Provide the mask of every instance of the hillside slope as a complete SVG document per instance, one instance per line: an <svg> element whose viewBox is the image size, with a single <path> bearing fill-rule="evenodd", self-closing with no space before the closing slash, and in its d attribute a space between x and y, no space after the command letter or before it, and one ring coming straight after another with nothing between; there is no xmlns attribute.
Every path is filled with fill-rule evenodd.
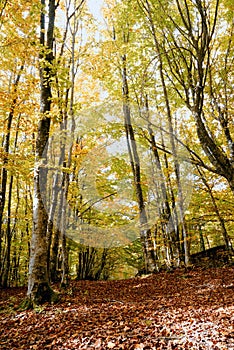
<svg viewBox="0 0 234 350"><path fill-rule="evenodd" d="M5 350L35 349L39 350L50 349L56 350L81 349L174 349L178 350L187 349L221 350L220 349L234 350L234 269L229 267L218 269L185 271L165 272L140 278L116 281L73 281L68 289L62 292L60 302L55 305L45 305L34 311L17 311L17 307L27 291L23 288L17 288L0 291L1 320L0 325L0 349Z"/></svg>

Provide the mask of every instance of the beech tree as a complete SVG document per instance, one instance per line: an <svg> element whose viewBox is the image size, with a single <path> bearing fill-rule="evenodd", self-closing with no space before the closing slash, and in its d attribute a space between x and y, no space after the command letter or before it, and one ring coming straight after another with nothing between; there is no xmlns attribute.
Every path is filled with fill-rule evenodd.
<svg viewBox="0 0 234 350"><path fill-rule="evenodd" d="M170 136L170 144L172 159L177 182L175 191L179 192L179 209L180 219L183 227L182 231L183 238L179 236L175 237L175 232L178 232L178 220L172 218L176 210L174 203L172 211L168 201L170 190L164 186L166 183L163 172L160 168L160 160L158 154L158 146L156 143L154 134L160 126L159 118L155 118L153 123L149 118L148 114L149 106L157 113L157 103L155 100L155 88L156 82L152 70L151 64L160 53L154 43L154 52L147 52L145 46L153 45L148 37L145 36L146 30L142 19L139 12L134 12L137 5L125 0L121 5L111 5L112 12L107 13L109 28L109 33L112 37L112 44L108 43L108 38L103 52L109 54L108 50L116 50L116 54L114 58L112 67L113 71L117 67L116 72L112 71L112 76L106 85L111 95L115 94L118 99L122 98L117 91L118 79L122 78L123 85L118 88L123 91L124 110L123 111L127 133L131 147L130 160L134 165L133 170L135 181L135 190L142 194L139 198L141 217L147 228L147 216L144 217L144 208L147 196L139 189L142 185L141 172L140 165L143 160L137 151L137 144L139 141L139 130L142 128L144 136L148 134L147 139L149 142L148 146L153 154L154 160L154 165L157 169L156 173L161 173L159 187L155 191L156 196L160 199L158 205L161 209L155 207L155 217L160 212L161 219L159 220L162 224L159 231L159 224L155 230L156 218L154 225L147 231L146 244L147 248L148 260L152 258L151 269L156 263L158 246L157 242L159 232L163 230L164 241L171 249L164 248L167 251L166 256L173 256L167 252L172 249L178 260L179 252L178 253L179 246L176 242L183 240L184 244L181 248L185 251L186 263L188 263L189 259L188 255L186 226L184 222L183 195L180 176L180 167L175 143L171 108L162 67L161 70L161 82L164 89L160 87L160 91L156 92L165 106L167 113L162 116L168 120L169 130L165 132ZM137 132L134 130L131 120L131 110L134 105L138 107ZM109 86L110 80L115 91ZM181 261L183 260L183 252L180 253ZM156 184L156 179L152 179L151 182ZM166 259L170 265L172 259ZM134 111L134 118L136 118L136 111ZM172 225L168 221L175 221ZM155 247L150 247L152 243ZM144 32L144 36L140 34Z"/></svg>
<svg viewBox="0 0 234 350"><path fill-rule="evenodd" d="M36 158L34 172L33 216L33 229L30 248L29 275L28 278L28 290L27 294L30 304L42 303L46 301L51 301L54 296L54 294L50 287L47 266L47 241L46 237L48 217L43 201L43 192L46 188L46 171L43 167L43 153L45 156L45 148L48 142L51 120L51 115L50 117L52 98L51 83L52 79L53 49L54 30L56 5L55 0L49 0L48 5L48 17L47 16L47 9L45 0L41 0L40 35L40 42L41 50L39 58L40 70L40 120L38 126L38 130L36 142ZM48 20L48 25L46 28L46 17Z"/></svg>
<svg viewBox="0 0 234 350"><path fill-rule="evenodd" d="M1 149L0 153L1 157L0 184L0 284L5 287L9 285L11 277L12 243L20 229L21 221L19 218L19 214L21 207L21 202L19 196L19 179L25 180L25 174L22 166L26 154L30 154L32 146L27 145L34 127L33 113L37 107L34 98L33 92L36 80L31 73L32 63L36 53L35 47L32 43L35 38L35 20L37 17L37 10L28 18L30 5L23 1L13 5L5 1L1 3L1 62L0 66L1 72L0 97L1 101ZM31 125L29 128L30 119L27 115L30 110ZM30 176L27 170L28 182L30 182ZM28 157L28 166L30 162L30 157ZM21 181L23 187L24 181Z"/></svg>
<svg viewBox="0 0 234 350"><path fill-rule="evenodd" d="M142 181L141 168L141 163L140 158L138 152L135 134L131 119L131 110L129 100L129 95L127 74L126 55L123 55L122 58L123 65L122 69L123 89L123 106L124 122L129 155L134 181L134 185L136 193L137 201L139 210L140 234L143 250L145 262L145 270L147 273L155 270L155 262L154 251L152 243L151 233L151 229L148 222L147 214L145 206L145 201L141 181Z"/></svg>
<svg viewBox="0 0 234 350"><path fill-rule="evenodd" d="M142 1L152 27L152 23L156 23L162 42L160 50L166 62L164 70L170 83L180 98L191 113L196 123L197 136L204 151L210 162L210 170L226 179L233 193L234 191L234 170L233 165L234 147L233 134L231 128L232 111L231 104L232 99L230 87L233 80L232 64L233 48L233 14L228 3L221 5L219 0L210 2L197 0L191 3L187 1L182 2L176 1L174 5L161 1L154 2L146 0ZM229 38L225 45L221 44L222 33L221 24L226 27L225 34L230 33ZM220 135L222 135L225 146L220 145ZM218 133L214 132L213 127L214 123L218 129ZM165 23L162 18L168 19Z"/></svg>

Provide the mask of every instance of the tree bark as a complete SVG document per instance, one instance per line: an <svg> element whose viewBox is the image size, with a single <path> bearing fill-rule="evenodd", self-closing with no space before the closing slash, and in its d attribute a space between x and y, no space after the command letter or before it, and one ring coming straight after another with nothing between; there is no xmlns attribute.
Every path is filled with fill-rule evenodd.
<svg viewBox="0 0 234 350"><path fill-rule="evenodd" d="M202 180L210 196L213 206L215 212L220 225L221 230L223 238L226 248L232 250L232 247L230 239L228 233L226 229L225 222L220 212L218 207L214 196L212 190L209 185L209 184L206 179L205 176L199 168L198 166L197 169Z"/></svg>
<svg viewBox="0 0 234 350"><path fill-rule="evenodd" d="M45 0L41 0L41 24L40 43L42 47L40 57L40 91L41 89L40 104L41 119L39 122L36 143L36 159L34 173L34 185L33 208L33 229L30 248L29 275L28 278L28 290L27 294L30 305L41 304L54 298L54 294L49 284L49 279L47 265L47 229L48 217L43 199L43 194L45 196L47 171L43 167L43 156L46 152L46 148L48 140L51 120L49 114L51 107L52 92L51 91L52 68L53 56L53 43L55 16L55 0L49 0L48 7L48 27L46 32L45 19ZM47 34L47 38L45 38L45 31Z"/></svg>
<svg viewBox="0 0 234 350"><path fill-rule="evenodd" d="M164 75L162 54L160 44L157 37L155 25L152 16L152 12L150 2L146 0L144 7L145 11L146 11L154 42L156 52L158 56L159 66L159 72L162 86L163 94L166 106L166 111L169 130L169 135L172 151L176 180L178 191L178 205L182 230L184 251L184 259L185 265L189 265L189 254L190 256L188 241L188 237L186 225L184 215L185 217L184 210L184 202L182 184L181 186L180 166L179 162L176 148L172 118L171 109L168 94L168 90L166 84Z"/></svg>
<svg viewBox="0 0 234 350"><path fill-rule="evenodd" d="M159 209L158 207L159 215L159 224L161 227L162 234L165 239L165 246L168 253L166 254L168 257L168 265L174 264L172 261L176 258L177 262L176 264L179 264L180 257L179 240L176 234L177 230L179 229L176 224L177 222L174 217L176 208L175 207L175 200L173 194L172 203L172 211L169 202L169 196L167 191L167 187L166 180L164 176L161 162L158 150L155 139L154 133L149 118L149 112L148 99L146 95L146 104L145 108L146 112L146 118L148 125L149 141L151 145L152 152L154 156L154 160L157 171L158 181L158 188L156 188L159 198ZM168 181L169 189L173 192L170 181ZM168 163L166 157L165 162L168 170ZM164 142L162 139L162 145ZM164 154L165 158L166 156L165 152Z"/></svg>
<svg viewBox="0 0 234 350"><path fill-rule="evenodd" d="M2 262L2 242L3 234L2 229L3 217L6 199L6 195L8 175L7 167L10 148L10 142L12 122L14 117L15 106L17 102L17 92L19 81L20 83L21 74L24 68L24 66L22 65L19 72L13 85L13 100L10 107L10 111L7 119L6 132L3 149L4 149L4 154L3 165L0 176L1 181L0 200L0 286L2 283L2 276L4 272L3 271L4 266ZM9 239L8 242L9 244Z"/></svg>
<svg viewBox="0 0 234 350"><path fill-rule="evenodd" d="M220 1L216 0L212 5L205 1L195 0L192 7L188 6L188 1L185 0L183 5L177 0L176 3L178 20L165 10L170 21L173 26L173 29L167 27L170 34L164 37L164 56L167 60L168 72L175 80L171 79L172 84L180 99L181 98L190 111L195 121L197 134L200 144L211 164L214 172L226 179L232 192L234 193L234 141L229 126L231 119L231 107L227 109L227 101L232 98L227 93L225 80L224 84L223 93L225 96L225 108L220 108L215 90L220 81L218 82L217 74L218 68L214 67L211 61L212 47L216 48L214 40L214 35L218 20L218 14ZM217 129L222 130L223 136L226 143L225 148L220 146L220 140L210 131L208 119L205 114L205 103L210 115L215 109L219 116L214 119L219 122ZM230 41L226 53L226 59L232 59L230 51ZM228 76L228 71L224 66L225 74L222 66L222 75ZM191 21L196 14L196 24ZM177 61L183 62L181 66L177 65ZM175 36L174 28L179 34ZM163 3L159 1L162 6L163 9Z"/></svg>
<svg viewBox="0 0 234 350"><path fill-rule="evenodd" d="M123 99L123 109L125 128L126 134L126 138L132 171L134 179L134 183L136 194L139 212L140 222L140 236L142 244L145 263L145 269L146 273L151 272L155 270L155 254L153 245L152 241L151 230L148 224L148 220L145 205L141 183L141 174L140 159L138 154L137 145L131 119L131 114L129 102L129 93L127 77L126 60L126 55L122 55L122 77Z"/></svg>

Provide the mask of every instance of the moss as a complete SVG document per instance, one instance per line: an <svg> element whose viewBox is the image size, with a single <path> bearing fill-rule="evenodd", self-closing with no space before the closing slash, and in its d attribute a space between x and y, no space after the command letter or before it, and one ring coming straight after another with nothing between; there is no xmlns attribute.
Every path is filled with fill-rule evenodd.
<svg viewBox="0 0 234 350"><path fill-rule="evenodd" d="M26 310L33 309L33 304L31 299L30 298L26 298L20 303L19 308L19 310Z"/></svg>
<svg viewBox="0 0 234 350"><path fill-rule="evenodd" d="M34 290L29 297L22 301L21 305L20 303L20 308L26 310L31 309L35 309L37 306L42 305L47 302L53 304L58 302L59 300L59 294L54 291L53 290L49 285L47 282L34 286Z"/></svg>
<svg viewBox="0 0 234 350"><path fill-rule="evenodd" d="M51 303L54 304L54 303L58 303L60 299L60 295L57 293L53 291L53 292L51 296Z"/></svg>

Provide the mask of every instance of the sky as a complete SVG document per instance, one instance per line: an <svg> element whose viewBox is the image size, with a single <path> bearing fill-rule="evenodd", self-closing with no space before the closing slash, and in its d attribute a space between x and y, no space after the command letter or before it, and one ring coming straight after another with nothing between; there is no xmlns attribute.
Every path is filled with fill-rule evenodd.
<svg viewBox="0 0 234 350"><path fill-rule="evenodd" d="M87 0L87 3L90 10L96 19L100 19L101 16L102 18L101 12L101 8L103 4L103 0Z"/></svg>

